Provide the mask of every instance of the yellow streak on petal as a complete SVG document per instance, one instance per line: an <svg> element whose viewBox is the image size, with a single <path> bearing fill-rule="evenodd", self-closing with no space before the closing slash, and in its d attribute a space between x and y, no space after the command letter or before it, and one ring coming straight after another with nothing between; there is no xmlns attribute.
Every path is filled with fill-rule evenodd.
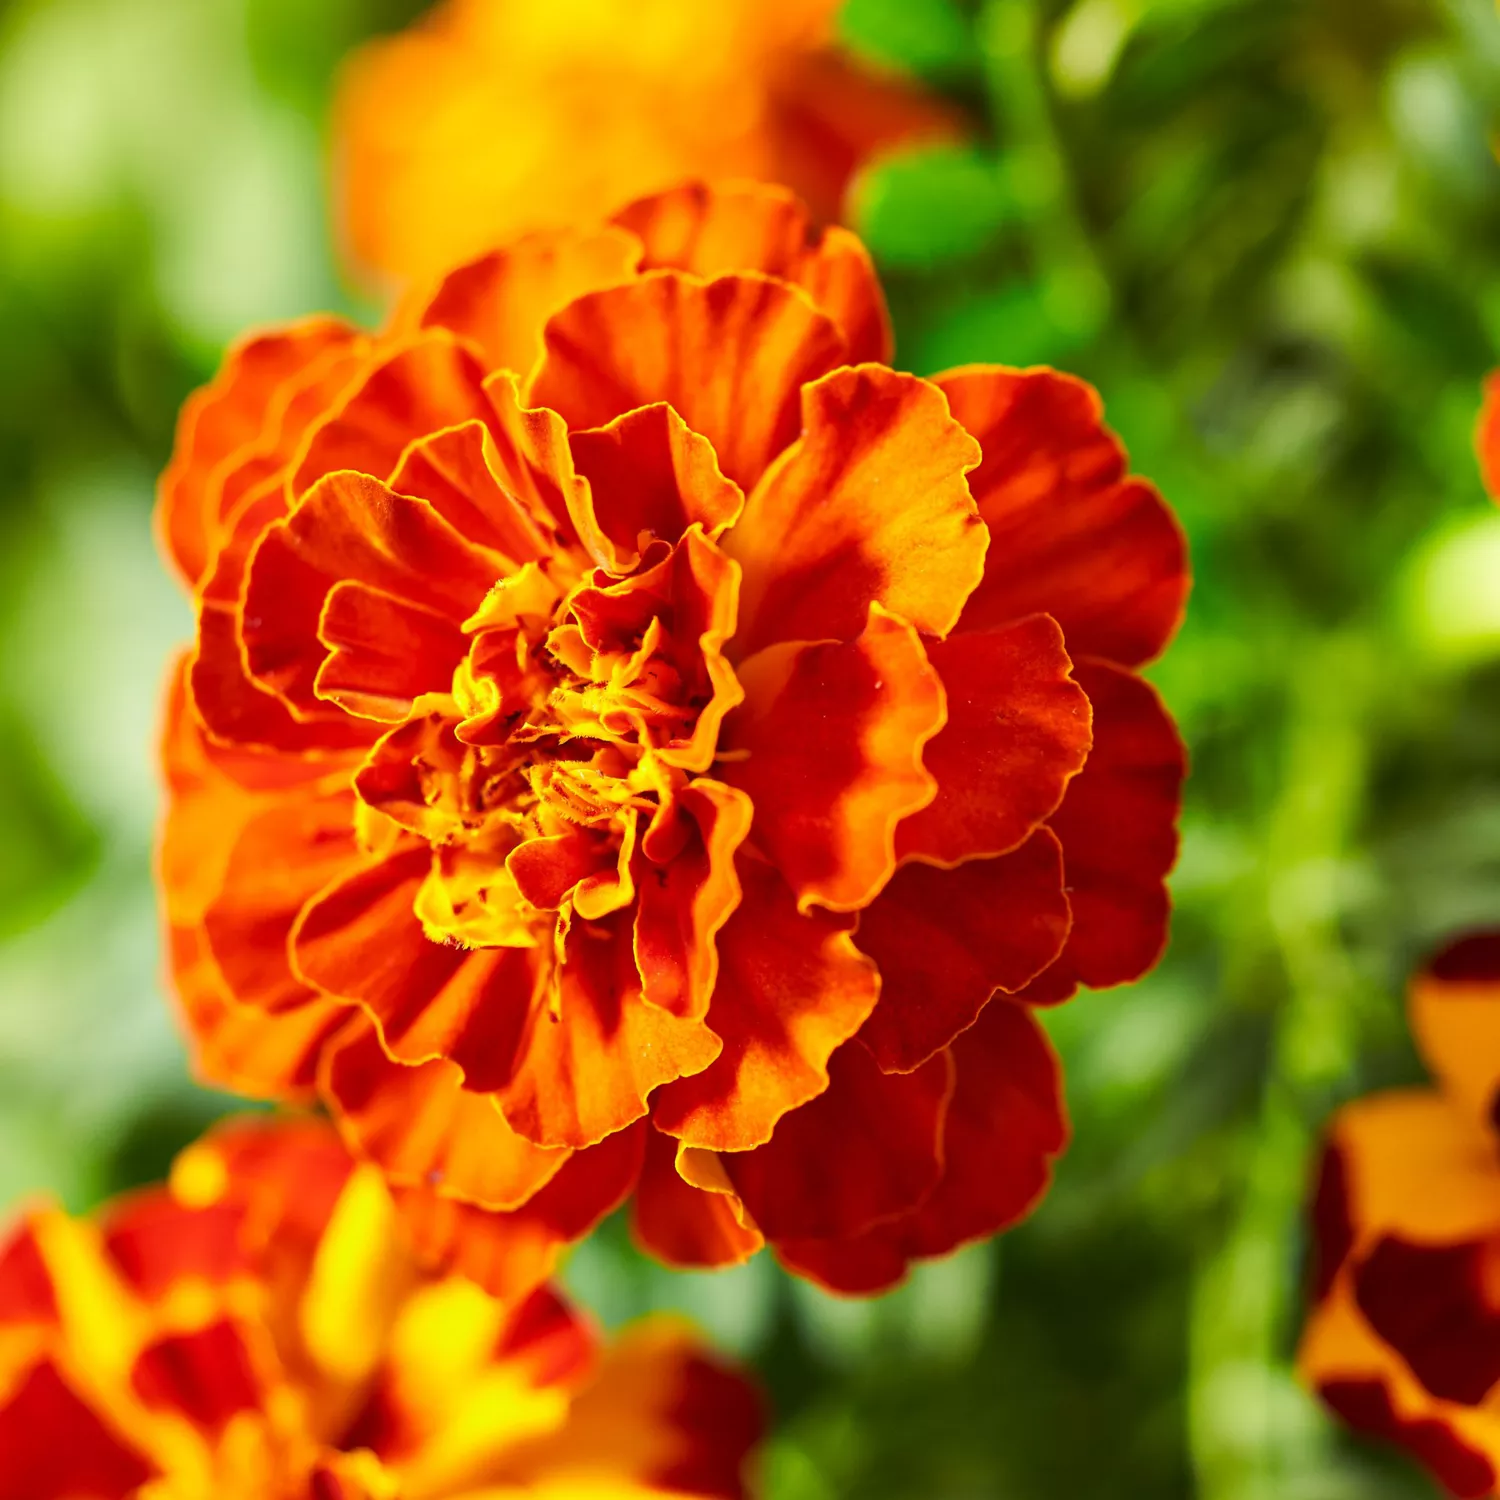
<svg viewBox="0 0 1500 1500"><path fill-rule="evenodd" d="M302 1331L310 1356L334 1379L352 1384L369 1377L379 1361L393 1320L414 1279L414 1267L397 1233L396 1212L379 1170L365 1163L355 1170L337 1202L315 1258L301 1306Z"/></svg>
<svg viewBox="0 0 1500 1500"><path fill-rule="evenodd" d="M203 1210L221 1201L229 1186L228 1167L219 1151L206 1142L197 1142L181 1152L172 1165L169 1180L171 1193L184 1207Z"/></svg>

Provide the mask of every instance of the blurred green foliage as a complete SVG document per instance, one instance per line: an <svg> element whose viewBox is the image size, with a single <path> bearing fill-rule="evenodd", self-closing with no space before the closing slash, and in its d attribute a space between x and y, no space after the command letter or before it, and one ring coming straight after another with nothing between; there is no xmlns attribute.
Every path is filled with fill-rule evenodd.
<svg viewBox="0 0 1500 1500"><path fill-rule="evenodd" d="M1500 912L1500 517L1482 496L1470 446L1480 378L1500 357L1500 174L1488 145L1500 99L1500 23L1488 0L852 0L842 22L853 46L923 77L971 112L974 140L890 161L859 184L855 214L888 279L904 364L921 372L968 360L1057 363L1097 383L1136 463L1173 500L1192 536L1197 584L1187 630L1155 673L1193 749L1174 945L1157 975L1133 989L1081 998L1048 1018L1066 1064L1075 1140L1043 1209L1004 1241L927 1269L883 1303L839 1303L789 1281L763 1260L723 1276L673 1276L637 1258L617 1222L577 1253L568 1277L610 1323L657 1305L689 1310L765 1373L781 1422L767 1465L773 1500L1357 1500L1431 1495L1419 1474L1341 1435L1294 1385L1308 1152L1338 1100L1419 1074L1399 1007L1405 971L1442 934ZM356 303L335 273L325 215L323 120L335 62L360 36L410 20L410 0L8 0L0 25L0 1200L41 1187L78 1206L148 1176L226 1100L189 1088L160 990L148 862L155 798L150 742L161 668L189 621L151 553L147 511L178 403L244 324Z"/></svg>

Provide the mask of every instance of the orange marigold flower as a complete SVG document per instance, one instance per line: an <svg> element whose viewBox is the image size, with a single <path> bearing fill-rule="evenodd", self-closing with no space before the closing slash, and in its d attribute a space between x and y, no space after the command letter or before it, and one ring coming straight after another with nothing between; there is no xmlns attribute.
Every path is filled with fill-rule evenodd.
<svg viewBox="0 0 1500 1500"><path fill-rule="evenodd" d="M1315 1302L1299 1353L1303 1376L1341 1417L1355 1427L1406 1447L1453 1495L1473 1499L1500 1494L1500 1413L1492 1395L1500 1379L1500 1072L1500 930L1472 934L1445 949L1415 978L1409 998L1413 1031L1440 1087L1387 1092L1349 1104L1336 1116L1322 1161L1315 1203Z"/></svg>
<svg viewBox="0 0 1500 1500"><path fill-rule="evenodd" d="M740 176L788 182L827 220L836 219L849 181L859 165L900 146L959 134L959 115L903 78L856 59L835 42L835 22L842 0L632 0L445 0L408 33L370 43L347 64L333 117L341 222L354 260L368 270L399 279L429 276L526 231L593 220L617 204L692 176Z"/></svg>
<svg viewBox="0 0 1500 1500"><path fill-rule="evenodd" d="M684 188L635 204L602 229L530 238L459 269L377 338L319 320L248 341L186 409L160 510L168 551L198 600L199 636L168 710L163 881L176 984L205 1076L256 1095L324 1098L354 1150L387 1171L420 1244L505 1292L546 1275L551 1255L633 1194L638 1238L670 1264L726 1264L771 1241L784 1262L837 1288L872 1291L900 1279L908 1262L996 1232L1033 1204L1066 1137L1053 1057L1029 1007L1142 975L1162 950L1183 756L1172 722L1136 671L1176 629L1186 584L1180 531L1153 488L1133 478L1088 386L1050 371L971 367L929 381L892 371L883 299L858 240L838 228L816 238L796 200L774 188Z"/></svg>
<svg viewBox="0 0 1500 1500"><path fill-rule="evenodd" d="M221 1126L178 1158L169 1185L111 1203L96 1220L76 1220L47 1207L28 1214L0 1247L0 1500L380 1500L541 1495L580 1500L739 1500L745 1456L760 1435L758 1400L742 1378L710 1360L684 1330L663 1321L641 1326L603 1353L571 1308L545 1288L516 1305L497 1302L464 1278L426 1275L390 1232L396 1208L378 1170L354 1164L326 1124L258 1119Z"/></svg>

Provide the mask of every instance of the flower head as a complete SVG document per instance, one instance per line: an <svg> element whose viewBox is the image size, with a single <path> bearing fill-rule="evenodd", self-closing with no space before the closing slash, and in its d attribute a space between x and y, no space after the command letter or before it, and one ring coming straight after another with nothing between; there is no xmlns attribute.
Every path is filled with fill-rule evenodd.
<svg viewBox="0 0 1500 1500"><path fill-rule="evenodd" d="M257 1119L223 1125L179 1157L169 1186L129 1195L86 1222L43 1207L27 1216L0 1246L0 1492L8 1500L406 1500L536 1495L565 1500L735 1500L744 1494L739 1471L760 1427L756 1400L744 1381L707 1358L684 1331L664 1323L643 1326L601 1355L591 1334L553 1292L540 1289L518 1306L498 1303L465 1279L425 1275L391 1234L394 1205L378 1171L354 1164L327 1125Z"/></svg>
<svg viewBox="0 0 1500 1500"><path fill-rule="evenodd" d="M683 188L636 204L600 230L533 237L457 270L377 337L321 320L248 341L186 409L160 512L168 551L198 600L199 636L169 705L163 880L177 986L206 1076L262 1096L323 1096L354 1150L387 1171L419 1242L502 1290L531 1284L556 1250L634 1193L637 1236L673 1264L734 1262L772 1240L782 1260L836 1287L871 1291L899 1279L909 1261L994 1232L1033 1204L1065 1136L1052 1056L1029 1008L1143 974L1163 947L1183 752L1169 718L1134 669L1170 639L1187 586L1179 529L1151 486L1130 478L1092 390L1055 372L973 367L927 381L891 370L883 299L858 241L838 228L816 238L796 201L774 188Z"/></svg>
<svg viewBox="0 0 1500 1500"><path fill-rule="evenodd" d="M409 32L366 45L347 65L334 111L342 221L354 260L367 269L399 280L439 273L462 259L529 230L591 220L623 201L693 175L763 178L789 182L827 219L836 219L849 178L867 159L905 144L958 134L958 115L898 75L877 70L836 44L835 19L842 0L719 0L687 5L678 0L445 0Z"/></svg>
<svg viewBox="0 0 1500 1500"><path fill-rule="evenodd" d="M1453 1495L1475 1500L1500 1493L1500 1421L1493 1398L1500 1376L1500 1154L1495 1105L1500 1093L1500 931L1474 933L1440 952L1417 977L1409 994L1413 1031L1439 1087L1381 1093L1346 1106L1334 1120L1321 1165L1315 1208L1315 1304L1304 1335L1299 1361L1304 1377L1350 1425L1406 1447Z"/></svg>

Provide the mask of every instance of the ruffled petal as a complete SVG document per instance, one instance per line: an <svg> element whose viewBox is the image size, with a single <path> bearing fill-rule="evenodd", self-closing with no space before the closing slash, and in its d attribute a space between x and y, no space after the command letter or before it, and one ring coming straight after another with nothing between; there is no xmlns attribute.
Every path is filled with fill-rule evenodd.
<svg viewBox="0 0 1500 1500"><path fill-rule="evenodd" d="M999 1000L987 1006L975 1024L958 1038L951 1049L956 1080L946 1113L943 1137L943 1176L937 1187L913 1213L851 1239L789 1240L774 1246L782 1263L837 1292L866 1295L885 1291L903 1279L912 1260L946 1255L965 1244L992 1236L1023 1218L1042 1197L1050 1180L1052 1161L1067 1143L1068 1126L1061 1098L1058 1063L1044 1034L1026 1008Z"/></svg>
<svg viewBox="0 0 1500 1500"><path fill-rule="evenodd" d="M633 279L641 260L641 244L634 235L609 226L589 231L566 230L530 235L448 273L416 319L422 327L448 328L481 351L490 369L504 368L526 376L543 352L543 327L550 316L582 295Z"/></svg>
<svg viewBox="0 0 1500 1500"><path fill-rule="evenodd" d="M443 329L427 329L397 344L371 363L360 382L313 429L290 482L293 498L299 498L327 475L349 469L384 481L392 474L409 444L423 435L489 416L490 406L482 388L486 371L476 351Z"/></svg>
<svg viewBox="0 0 1500 1500"><path fill-rule="evenodd" d="M837 1047L855 1033L874 1007L880 985L874 965L857 951L844 920L822 912L801 915L793 893L773 867L750 857L738 862L743 900L719 936L719 972L708 1020L724 1042L720 1057L700 1075L668 1084L654 1096L652 1114L656 1127L691 1146L738 1152L766 1143L781 1116L814 1098L828 1086L827 1061Z"/></svg>
<svg viewBox="0 0 1500 1500"><path fill-rule="evenodd" d="M521 1209L501 1214L439 1196L427 1189L396 1187L393 1192L405 1236L419 1258L433 1268L463 1275L494 1296L511 1303L529 1295L553 1274L562 1251L588 1233L628 1198L640 1175L646 1125L640 1124L612 1135L593 1148L573 1154L552 1179Z"/></svg>
<svg viewBox="0 0 1500 1500"><path fill-rule="evenodd" d="M287 703L250 676L242 650L239 626L244 579L251 551L269 526L281 519L287 510L281 486L272 485L250 495L230 519L212 569L199 596L197 647L190 674L192 703L208 730L221 744L307 758L334 759L370 740L376 728L351 720L339 710L323 704L319 715L303 719L294 717Z"/></svg>
<svg viewBox="0 0 1500 1500"><path fill-rule="evenodd" d="M385 723L401 722L424 693L447 690L455 666L465 657L469 644L461 629L442 614L355 579L336 583L325 599L318 625L318 644L328 652L317 669L313 684L314 697L337 705L347 713Z"/></svg>
<svg viewBox="0 0 1500 1500"><path fill-rule="evenodd" d="M319 626L330 592L340 581L355 580L446 618L456 627L471 615L506 568L505 559L460 536L426 501L393 493L382 483L359 473L333 473L311 490L296 510L264 531L250 559L240 630L249 672L299 713L327 712L314 687L328 649L319 638Z"/></svg>
<svg viewBox="0 0 1500 1500"><path fill-rule="evenodd" d="M978 365L934 377L947 396L955 417L979 440L985 455L969 484L992 539L983 582L970 600L961 629L985 629L1037 612L1052 614L1062 626L1071 652L1135 667L1161 653L1181 622L1188 586L1185 539L1172 513L1149 483L1125 477L1125 452L1102 422L1102 402L1087 383L1046 369L1023 371Z"/></svg>
<svg viewBox="0 0 1500 1500"><path fill-rule="evenodd" d="M513 386L498 380L486 384L486 397L492 401L491 425L476 419L417 438L404 451L390 479L389 489L424 499L460 534L506 559L512 569L546 556L555 545L554 516L550 506L536 504L538 486L534 474L506 437L508 428L520 413L509 414L494 405L497 394L502 407Z"/></svg>
<svg viewBox="0 0 1500 1500"><path fill-rule="evenodd" d="M393 1059L412 1066L443 1057L463 1070L467 1089L488 1093L510 1079L529 1032L541 974L535 949L506 947L471 950L430 940L415 913L415 901L432 863L429 849L416 846L369 864L327 888L306 906L291 938L294 965L301 976L324 992L361 1004L378 1025L385 1049Z"/></svg>
<svg viewBox="0 0 1500 1500"><path fill-rule="evenodd" d="M1084 764L1092 743L1092 713L1086 693L1072 678L1072 666L1057 623L1046 616L1033 616L993 630L968 632L927 645L928 657L942 679L946 702L945 726L924 750L924 764L939 786L934 801L902 822L897 834L897 854L948 864L1014 849L1060 805L1069 782Z"/></svg>
<svg viewBox="0 0 1500 1500"><path fill-rule="evenodd" d="M858 1037L884 1071L907 1072L923 1063L971 1025L997 991L1016 992L1049 965L1062 950L1070 925L1070 908L1064 891L1061 846L1049 830L1040 829L1010 854L970 862L951 870L920 864L905 865L861 916L857 939L860 948L877 962L881 975L880 1000Z"/></svg>
<svg viewBox="0 0 1500 1500"><path fill-rule="evenodd" d="M941 1053L908 1074L883 1073L863 1047L845 1046L829 1062L829 1088L815 1099L781 1118L769 1144L744 1153L726 1153L719 1159L755 1226L769 1238L854 1238L881 1222L909 1213L933 1191L943 1174L943 1124L954 1082L949 1056Z"/></svg>
<svg viewBox="0 0 1500 1500"><path fill-rule="evenodd" d="M674 269L707 278L738 271L756 271L796 284L835 322L847 342L850 361L889 363L894 350L884 297L867 251L857 237L837 225L816 231L806 208L791 191L766 183L732 182L716 184L688 183L637 201L614 216L613 222L631 231L646 247L641 270Z"/></svg>
<svg viewBox="0 0 1500 1500"><path fill-rule="evenodd" d="M292 970L288 947L289 937L304 907L319 891L360 863L353 827L353 800L346 793L329 795L314 788L264 800L234 841L219 890L203 911L203 934L229 992L239 1002L273 1013L306 1003L317 996Z"/></svg>
<svg viewBox="0 0 1500 1500"><path fill-rule="evenodd" d="M1449 1098L1475 1120L1496 1128L1497 1089L1500 1085L1500 928L1471 933L1453 942L1431 958L1412 980L1408 998L1409 1019L1418 1047Z"/></svg>
<svg viewBox="0 0 1500 1500"><path fill-rule="evenodd" d="M914 628L872 603L862 635L850 642L773 646L740 664L738 672L747 700L726 722L719 774L751 796L755 810L752 842L775 863L805 909L816 903L838 910L857 910L874 896L894 872L897 823L931 801L937 785L923 766L923 746L941 729L944 716L943 689Z"/></svg>
<svg viewBox="0 0 1500 1500"><path fill-rule="evenodd" d="M588 481L588 490L580 486L576 495L590 499L586 512L572 517L583 546L597 564L619 576L635 569L650 538L675 544L694 522L712 539L737 519L745 503L741 490L722 475L709 440L690 430L670 406L660 403L627 413L603 427L573 433L569 440L576 473Z"/></svg>
<svg viewBox="0 0 1500 1500"><path fill-rule="evenodd" d="M978 445L950 415L941 392L929 382L873 364L836 371L802 390L800 435L765 474L748 499L743 517L724 543L744 571L736 652L744 657L774 642L851 638L862 628L871 603L878 603L928 634L942 635L952 628L983 574L987 538L964 476L981 460Z"/></svg>
<svg viewBox="0 0 1500 1500"><path fill-rule="evenodd" d="M599 427L638 407L665 401L714 446L722 473L746 490L753 487L773 457L795 439L800 422L800 388L847 361L847 346L834 324L801 292L764 276L726 275L709 282L675 272L654 272L632 283L580 298L550 320L545 334L546 352L530 388L530 402L559 412L572 429Z"/></svg>
<svg viewBox="0 0 1500 1500"><path fill-rule="evenodd" d="M1075 662L1075 677L1090 699L1093 713L1093 746L1084 769L1069 783L1065 799L1048 824L1063 843L1066 881L1074 922L1062 955L1022 996L1039 1004L1070 997L1080 983L1099 988L1134 981L1152 968L1165 946L1171 907L1165 881L1178 852L1177 822L1187 755L1172 720L1149 683L1106 662Z"/></svg>
<svg viewBox="0 0 1500 1500"><path fill-rule="evenodd" d="M707 1013L719 970L717 935L739 902L741 894L734 857L750 830L754 808L746 794L705 777L693 781L675 797L674 813L684 840L661 864L651 863L652 838L648 835L642 856L634 923L634 952L645 1001L678 1016L699 1019Z"/></svg>
<svg viewBox="0 0 1500 1500"><path fill-rule="evenodd" d="M678 1141L653 1129L649 1131L642 1174L632 1201L632 1233L637 1243L650 1255L672 1267L682 1269L718 1268L744 1263L764 1246L763 1235L742 1223L728 1194L705 1191L685 1181L676 1168Z"/></svg>
<svg viewBox="0 0 1500 1500"><path fill-rule="evenodd" d="M499 1106L512 1127L525 1138L545 1146L588 1147L646 1115L649 1097L660 1085L703 1072L721 1052L721 1041L699 1020L676 1017L644 1000L633 954L630 914L622 911L600 922L575 921L566 936L547 1013L537 1016L513 1078L498 1093Z"/></svg>
<svg viewBox="0 0 1500 1500"><path fill-rule="evenodd" d="M491 1097L466 1091L456 1067L439 1059L415 1067L392 1062L387 1056L372 1024L351 1026L325 1057L321 1086L344 1136L359 1157L375 1161L390 1184L425 1188L439 1195L493 1210L518 1209L546 1185L568 1159L567 1150L544 1150L517 1136L504 1121Z"/></svg>
<svg viewBox="0 0 1500 1500"><path fill-rule="evenodd" d="M173 927L168 932L167 959L170 989L179 1010L194 1076L203 1083L253 1098L308 1104L315 1098L317 1072L323 1050L350 1018L348 1005L316 996L271 1013L233 999L199 927Z"/></svg>
<svg viewBox="0 0 1500 1500"><path fill-rule="evenodd" d="M334 318L317 318L247 340L231 349L214 381L188 399L179 417L172 461L161 477L156 521L162 544L183 583L192 590L212 562L215 532L222 517L221 494L224 471L237 454L257 443L271 419L277 394L302 371L329 353L363 341L354 328Z"/></svg>

